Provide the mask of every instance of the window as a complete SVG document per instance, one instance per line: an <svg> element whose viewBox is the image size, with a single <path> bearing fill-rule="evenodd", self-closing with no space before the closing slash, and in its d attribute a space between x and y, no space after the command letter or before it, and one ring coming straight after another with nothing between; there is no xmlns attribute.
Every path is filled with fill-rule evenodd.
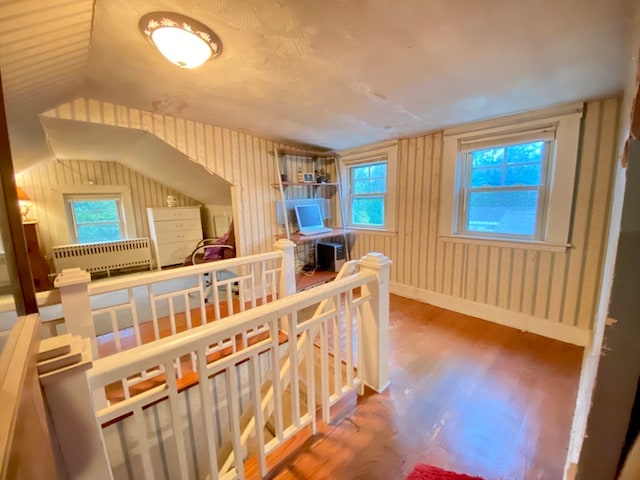
<svg viewBox="0 0 640 480"><path fill-rule="evenodd" d="M76 243L86 243L119 240L125 238L125 231L120 197L108 196L66 196L67 214L70 221L69 225L73 230L72 235Z"/></svg>
<svg viewBox="0 0 640 480"><path fill-rule="evenodd" d="M539 240L543 239L547 199L547 173L550 154L553 144L550 138L534 135L532 139L525 141L517 140L512 145L503 141L495 145L477 148L472 145L462 148L459 173L461 177L460 181L458 217L458 232L467 235L491 235L496 237L532 239Z"/></svg>
<svg viewBox="0 0 640 480"><path fill-rule="evenodd" d="M525 242L536 248L564 251L568 243L582 104L573 104L444 131L440 208L439 234L446 241L475 242Z"/></svg>
<svg viewBox="0 0 640 480"><path fill-rule="evenodd" d="M395 226L395 203L396 187L395 183L396 173L397 143L383 145L379 145L341 153L341 166L345 190L346 218L345 225L351 228L386 230L393 230Z"/></svg>
<svg viewBox="0 0 640 480"><path fill-rule="evenodd" d="M48 213L52 218L63 222L56 222L56 228L52 230L51 245L64 245L97 241L108 241L115 238L126 239L137 238L137 231L131 191L129 187L124 185L66 185L51 187L51 207ZM99 206L104 207L104 216L100 219L97 215L91 216L89 205L77 206L77 216L74 207L75 202L105 201ZM105 230L111 233L103 235L99 233L101 222ZM115 224L119 224L120 237L115 237Z"/></svg>
<svg viewBox="0 0 640 480"><path fill-rule="evenodd" d="M349 202L350 207L349 223L353 225L364 226L371 226L380 227L384 226L384 216L387 179L387 161L360 165L350 168Z"/></svg>

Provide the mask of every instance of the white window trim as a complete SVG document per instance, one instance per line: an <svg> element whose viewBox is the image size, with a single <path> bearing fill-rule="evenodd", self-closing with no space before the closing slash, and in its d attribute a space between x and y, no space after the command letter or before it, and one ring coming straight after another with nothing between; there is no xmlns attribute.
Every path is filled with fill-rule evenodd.
<svg viewBox="0 0 640 480"><path fill-rule="evenodd" d="M398 140L390 142L384 142L376 144L338 152L342 194L343 196L342 203L344 207L342 214L345 227L361 231L396 232L397 189ZM360 164L373 163L379 160L387 160L387 191L385 197L385 213L384 226L378 228L369 225L364 226L349 224L349 217L350 205L348 205L350 184L349 175L349 168Z"/></svg>
<svg viewBox="0 0 640 480"><path fill-rule="evenodd" d="M80 243L79 232L79 226L73 207L73 203L77 201L106 200L115 201L118 211L118 220L109 223L117 224L122 239L126 238L126 232L123 201L121 195L116 193L100 194L93 193L91 194L66 194L64 195L68 226L70 231L70 235L75 243ZM96 222L88 222L94 224Z"/></svg>
<svg viewBox="0 0 640 480"><path fill-rule="evenodd" d="M583 103L555 107L452 129L445 130L443 142L443 160L441 178L439 235L442 240L486 244L491 242L523 248L560 250L564 251L568 246L580 131ZM555 125L556 141L549 167L548 204L544 238L540 240L514 240L495 237L467 236L457 234L459 178L458 173L460 144L484 137L498 137L527 132L548 126Z"/></svg>
<svg viewBox="0 0 640 480"><path fill-rule="evenodd" d="M65 196L70 196L83 195L87 196L98 195L111 195L120 197L122 203L124 219L122 219L125 231L124 235L126 239L137 238L137 233L131 192L129 188L125 186L113 185L76 185L72 186L63 186L53 187L51 191L51 203L53 210L51 217L53 221L53 245L58 246L72 244L74 243L73 226L68 224L65 202Z"/></svg>
<svg viewBox="0 0 640 480"><path fill-rule="evenodd" d="M542 186L518 185L508 186L511 191L536 190L540 196L537 210L535 232L529 237L517 234L501 233L492 233L486 236L497 239L510 240L540 241L546 229L543 220L547 218L548 196L551 166L555 153L556 125L551 125L543 129L538 129L521 134L514 134L506 136L484 136L478 141L459 141L458 162L457 168L461 169L457 174L461 184L455 206L456 228L455 234L472 238L483 237L481 233L468 230L466 224L469 206L463 202L470 201L464 193L465 189L479 191L469 185L472 170L471 159L467 154L485 148L493 148L537 141L545 141L544 158L541 165ZM493 187L483 187L484 191L492 191ZM498 191L506 186L502 185L493 191ZM501 164L501 168L505 168L505 164Z"/></svg>

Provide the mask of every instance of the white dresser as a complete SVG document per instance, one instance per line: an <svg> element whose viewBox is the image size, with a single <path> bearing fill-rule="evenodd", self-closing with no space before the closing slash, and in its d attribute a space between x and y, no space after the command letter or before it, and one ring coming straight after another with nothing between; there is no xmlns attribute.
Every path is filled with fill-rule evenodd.
<svg viewBox="0 0 640 480"><path fill-rule="evenodd" d="M171 265L182 264L187 256L194 250L197 244L203 237L202 226L199 207L161 207L159 208L147 208L147 213L151 238L154 248L156 263L157 268Z"/></svg>

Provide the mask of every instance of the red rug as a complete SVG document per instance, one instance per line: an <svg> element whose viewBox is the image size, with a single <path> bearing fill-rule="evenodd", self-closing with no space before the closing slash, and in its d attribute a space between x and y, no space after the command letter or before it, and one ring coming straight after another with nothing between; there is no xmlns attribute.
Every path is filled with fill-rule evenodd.
<svg viewBox="0 0 640 480"><path fill-rule="evenodd" d="M444 470L438 467L419 463L414 468L407 477L406 480L484 480L480 477L467 475Z"/></svg>

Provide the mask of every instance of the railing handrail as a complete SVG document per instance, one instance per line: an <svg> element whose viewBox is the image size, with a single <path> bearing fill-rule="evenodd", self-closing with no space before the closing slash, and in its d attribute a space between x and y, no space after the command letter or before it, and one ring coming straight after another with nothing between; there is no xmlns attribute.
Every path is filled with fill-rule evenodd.
<svg viewBox="0 0 640 480"><path fill-rule="evenodd" d="M94 443L81 451L84 464L91 458L90 478L113 478L113 471L134 468L136 478L154 478L156 451L150 430L159 433L159 426L146 420L157 413L168 421L167 440L171 459L168 464L172 477L183 478L208 472L211 478L241 478L248 449L243 440L243 424L253 412L259 471L263 476L267 474L266 457L303 428L309 427L313 436L317 431L315 412L322 406L322 419L328 423L331 406L354 390L363 395L365 385L380 393L389 385L388 356L389 271L392 261L380 253L372 252L359 259L359 273L296 294L291 290L294 273L294 243L284 240L275 245L283 262L270 262L269 275L279 274L279 288L275 300L257 305L254 301L251 308L194 328L162 338L94 361L92 367L73 378L61 376L56 386L61 399L71 395L88 408L77 420L83 432L96 429ZM91 315L87 272L70 271L62 290L69 295L68 312L82 329ZM129 454L121 436L111 429L103 430L99 426L126 415L133 418L122 425L138 447L137 451ZM181 365L190 361L192 373L187 391L179 381ZM107 442L122 443L124 459L108 456ZM273 386L273 412L265 411L263 399L269 381ZM64 451L74 454L88 442L72 436ZM66 402L59 402L51 414L63 422L67 422ZM112 396L113 404L107 404L105 393L122 382L123 391ZM290 357L289 375L280 373L284 357ZM263 426L268 423L274 427L267 438ZM189 454L197 455L197 464L190 465ZM79 335L90 339L92 331L80 331ZM282 345L282 329L290 340ZM227 461L230 447L233 452L232 465ZM210 271L208 265L191 271ZM303 348L297 348L300 338L305 339ZM212 347L223 344L221 348L211 354ZM191 442L185 436L187 429L193 437ZM314 314L308 315L315 305L319 305ZM158 405L152 410L146 409L152 403ZM212 279L215 293L216 275ZM243 285L239 280L240 298Z"/></svg>
<svg viewBox="0 0 640 480"><path fill-rule="evenodd" d="M349 277L307 290L290 297L284 297L277 302L261 305L254 308L171 336L118 353L107 358L95 360L92 368L87 373L91 388L99 388L126 377L128 372L137 373L159 358L178 357L186 351L191 351L194 344L208 343L212 344L231 337L249 329L255 328L265 323L265 319L273 317L277 318L282 317L319 302L328 297L339 294L377 280L376 275L370 272L359 272Z"/></svg>
<svg viewBox="0 0 640 480"><path fill-rule="evenodd" d="M89 283L89 294L93 295L146 285L150 283L160 282L193 275L232 268L242 265L268 260L277 259L280 255L279 251L265 253L246 256L178 268L159 271L148 271L137 274L111 277L107 279ZM39 307L61 304L60 291L56 288L51 290L36 293L36 297ZM15 303L12 296L7 295L0 297L0 313L15 311Z"/></svg>
<svg viewBox="0 0 640 480"><path fill-rule="evenodd" d="M19 318L12 329L6 344L0 355L0 404L2 408L0 415L0 478L5 479L29 472L43 478L49 468L54 469L54 461L49 440L49 433L44 422L45 411L42 399L39 394L34 393L34 385L37 385L37 372L35 364L39 345L39 318L37 314L31 314ZM32 470L23 467L32 459L31 453L38 452L41 469ZM28 421L29 418L38 418L34 421ZM29 401L25 402L23 397L28 397Z"/></svg>
<svg viewBox="0 0 640 480"><path fill-rule="evenodd" d="M147 284L172 280L179 278L228 269L259 262L281 258L281 254L276 251L266 253L250 255L235 258L165 270L148 272L120 277L114 277L102 280L98 282L90 282L88 287L90 295L102 294L123 289L149 285Z"/></svg>
<svg viewBox="0 0 640 480"><path fill-rule="evenodd" d="M40 292L36 292L36 300L39 307L61 304L61 299L59 291L60 290L54 289ZM3 295L0 299L0 313L10 312L16 310L15 302L12 295Z"/></svg>

